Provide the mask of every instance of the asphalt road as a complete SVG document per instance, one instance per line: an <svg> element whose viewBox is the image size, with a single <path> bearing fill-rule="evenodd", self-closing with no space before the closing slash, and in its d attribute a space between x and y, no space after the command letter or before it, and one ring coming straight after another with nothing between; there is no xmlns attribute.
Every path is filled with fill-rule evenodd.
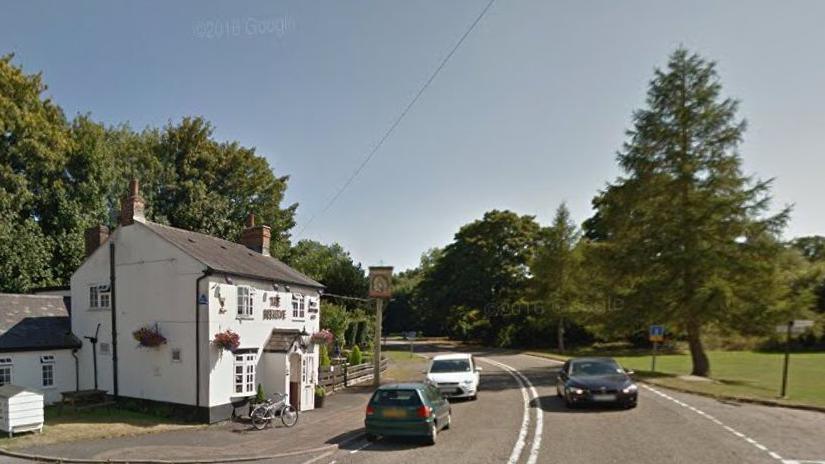
<svg viewBox="0 0 825 464"><path fill-rule="evenodd" d="M825 463L825 414L821 413L745 404L725 403L699 396L676 393L665 389L641 387L638 408L631 410L601 409L568 410L556 396L554 384L559 364L553 361L525 355L476 352L483 368L478 401L456 401L453 406L453 426L441 433L437 445L429 447L413 441L383 439L373 443L357 440L340 449L293 461L304 464L472 463L651 463L755 463Z"/></svg>

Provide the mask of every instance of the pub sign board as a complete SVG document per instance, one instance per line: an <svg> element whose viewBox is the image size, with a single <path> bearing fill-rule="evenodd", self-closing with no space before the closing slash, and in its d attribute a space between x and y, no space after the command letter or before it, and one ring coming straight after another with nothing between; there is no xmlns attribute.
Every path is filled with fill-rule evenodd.
<svg viewBox="0 0 825 464"><path fill-rule="evenodd" d="M391 281L393 268L390 266L374 266L369 268L369 298L389 299L391 296Z"/></svg>

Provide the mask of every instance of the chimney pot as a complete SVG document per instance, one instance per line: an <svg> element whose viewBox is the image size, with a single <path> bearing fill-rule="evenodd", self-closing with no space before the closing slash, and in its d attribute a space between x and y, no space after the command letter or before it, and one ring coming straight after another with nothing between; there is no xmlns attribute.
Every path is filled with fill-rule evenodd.
<svg viewBox="0 0 825 464"><path fill-rule="evenodd" d="M255 226L255 217L254 213L249 213L246 218L245 225L248 229Z"/></svg>

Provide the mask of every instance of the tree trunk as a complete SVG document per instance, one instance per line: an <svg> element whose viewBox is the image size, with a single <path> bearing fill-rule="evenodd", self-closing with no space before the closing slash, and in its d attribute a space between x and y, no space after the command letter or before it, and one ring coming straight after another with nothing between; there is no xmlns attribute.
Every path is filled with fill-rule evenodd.
<svg viewBox="0 0 825 464"><path fill-rule="evenodd" d="M564 338L564 318L560 318L557 328L557 335L558 350L561 354L565 351Z"/></svg>
<svg viewBox="0 0 825 464"><path fill-rule="evenodd" d="M701 338L701 327L697 324L691 324L688 328L688 340L692 361L692 375L704 377L708 377L710 374L710 369L709 360L705 351Z"/></svg>

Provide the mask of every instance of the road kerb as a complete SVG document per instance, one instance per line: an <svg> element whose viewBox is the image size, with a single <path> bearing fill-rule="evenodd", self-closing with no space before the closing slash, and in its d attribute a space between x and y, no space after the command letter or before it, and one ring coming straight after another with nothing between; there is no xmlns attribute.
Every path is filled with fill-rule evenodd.
<svg viewBox="0 0 825 464"><path fill-rule="evenodd" d="M366 435L362 432L358 433L338 443L312 448L281 453L263 455L226 457L221 459L190 459L168 460L138 459L96 459L47 456L11 451L0 447L0 455L21 459L39 462L80 464L105 464L109 463L122 464L214 464L230 462L250 462L309 454L337 449L351 442L361 439Z"/></svg>

